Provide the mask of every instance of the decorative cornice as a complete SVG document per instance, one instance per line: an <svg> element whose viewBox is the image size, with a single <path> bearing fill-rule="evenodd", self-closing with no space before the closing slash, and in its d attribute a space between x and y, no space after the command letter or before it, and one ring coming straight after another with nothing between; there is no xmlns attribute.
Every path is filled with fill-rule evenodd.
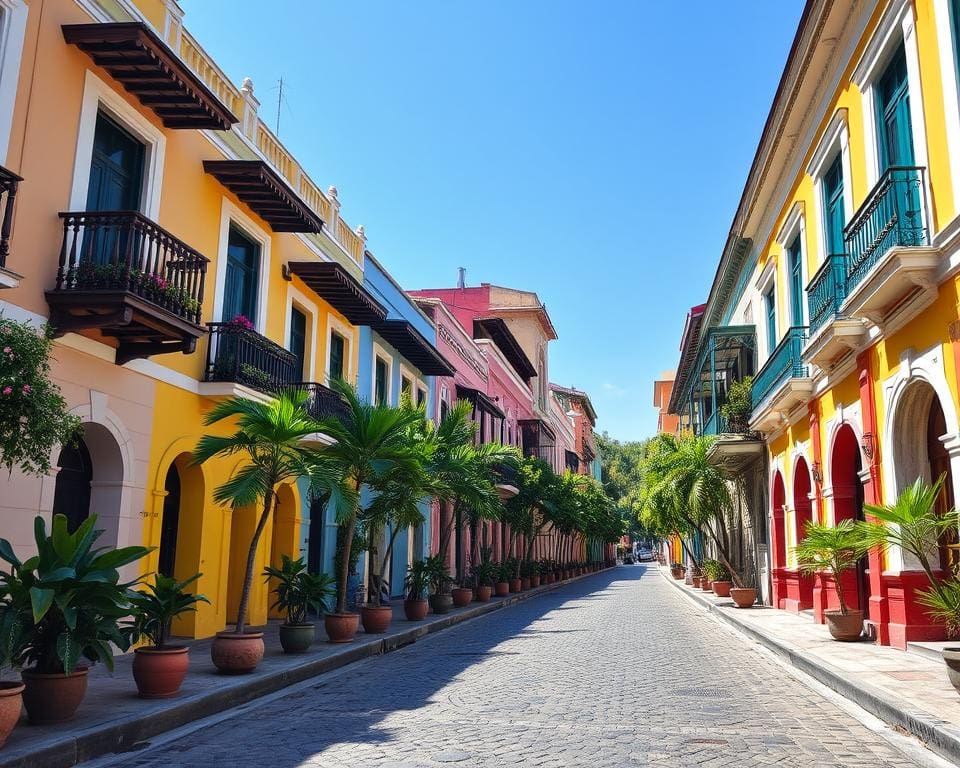
<svg viewBox="0 0 960 768"><path fill-rule="evenodd" d="M446 341L462 360L474 370L484 381L488 381L488 372L474 359L469 355L464 347L445 324L439 322L437 326L439 337Z"/></svg>

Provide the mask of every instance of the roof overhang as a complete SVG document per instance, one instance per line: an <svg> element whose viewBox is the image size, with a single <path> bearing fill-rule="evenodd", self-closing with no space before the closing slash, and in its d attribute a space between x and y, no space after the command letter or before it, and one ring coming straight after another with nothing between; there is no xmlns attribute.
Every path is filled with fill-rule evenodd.
<svg viewBox="0 0 960 768"><path fill-rule="evenodd" d="M550 317L543 305L535 306L492 306L488 309L492 314L505 316L516 315L534 315L538 320L548 340L556 340L558 335Z"/></svg>
<svg viewBox="0 0 960 768"><path fill-rule="evenodd" d="M712 464L722 469L728 477L734 478L741 474L765 455L766 445L759 435L753 434L746 435L725 433L717 437L707 454L707 460Z"/></svg>
<svg viewBox="0 0 960 768"><path fill-rule="evenodd" d="M526 380L536 376L537 370L527 356L504 320L498 317L487 316L474 319L474 324L473 332L474 338L482 338L484 334L493 341L520 376Z"/></svg>
<svg viewBox="0 0 960 768"><path fill-rule="evenodd" d="M456 384L457 397L460 399L465 399L471 402L477 408L493 415L494 417L504 419L506 415L496 402L483 392L478 389Z"/></svg>
<svg viewBox="0 0 960 768"><path fill-rule="evenodd" d="M686 320L680 349L681 355L675 378L668 410L672 414L679 414L681 394L685 390L686 381L698 356L700 335L706 304L694 306L689 312Z"/></svg>
<svg viewBox="0 0 960 768"><path fill-rule="evenodd" d="M401 319L389 319L369 324L379 335L425 375L454 376L455 369L443 356L409 321Z"/></svg>
<svg viewBox="0 0 960 768"><path fill-rule="evenodd" d="M387 311L349 272L336 262L298 262L289 262L288 266L291 273L298 276L310 289L336 309L354 325L370 325L387 320Z"/></svg>
<svg viewBox="0 0 960 768"><path fill-rule="evenodd" d="M212 175L270 225L274 232L319 233L323 226L323 221L287 184L264 160L206 160L203 164L205 171Z"/></svg>
<svg viewBox="0 0 960 768"><path fill-rule="evenodd" d="M146 107L154 111L167 128L229 130L238 119L185 63L143 22L118 22L62 25L62 32L67 43L75 45L120 83Z"/></svg>

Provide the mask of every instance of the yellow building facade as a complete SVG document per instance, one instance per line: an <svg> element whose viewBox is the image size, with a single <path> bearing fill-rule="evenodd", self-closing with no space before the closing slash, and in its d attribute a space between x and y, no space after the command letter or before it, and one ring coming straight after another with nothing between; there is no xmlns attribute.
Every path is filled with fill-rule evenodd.
<svg viewBox="0 0 960 768"><path fill-rule="evenodd" d="M336 410L338 401L324 385L333 375L357 382L359 327L386 312L363 288L365 236L343 221L335 188L323 192L260 119L252 83L232 84L184 27L182 11L174 0L0 0L0 188L7 252L0 262L0 310L5 316L54 325L58 334L51 375L83 422L82 443L53 457L54 470L46 477L0 478L2 533L20 552L32 549L32 517L64 511L73 522L97 513L107 545L146 544L157 547L142 568L186 577L202 572L197 588L212 601L179 627L180 633L207 637L234 620L255 509L229 509L213 502L213 491L235 468L228 460L193 466L189 455L206 429L202 422L215 402L235 394L264 399L281 384L305 387L317 416ZM257 567L306 550L305 518L311 501L293 484L280 489L277 511L262 542ZM268 616L266 586L256 578L249 621L261 625Z"/></svg>

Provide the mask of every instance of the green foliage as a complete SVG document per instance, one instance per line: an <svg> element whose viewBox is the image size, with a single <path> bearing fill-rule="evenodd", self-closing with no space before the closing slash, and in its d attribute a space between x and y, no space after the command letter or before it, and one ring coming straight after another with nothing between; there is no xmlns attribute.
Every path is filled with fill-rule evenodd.
<svg viewBox="0 0 960 768"><path fill-rule="evenodd" d="M50 326L45 326L39 332L31 325L0 317L0 464L9 471L16 468L27 474L42 475L49 472L51 456L56 446L74 443L79 433L81 421L70 413L58 387L49 380L52 339Z"/></svg>
<svg viewBox="0 0 960 768"><path fill-rule="evenodd" d="M704 559L701 564L701 570L710 582L717 581L724 581L728 580L730 575L728 569L719 561L715 559Z"/></svg>
<svg viewBox="0 0 960 768"><path fill-rule="evenodd" d="M480 557L478 562L471 568L471 575L474 581L476 587L488 585L492 584L497 577L498 573L498 567L492 560L492 547L482 547L480 550Z"/></svg>
<svg viewBox="0 0 960 768"><path fill-rule="evenodd" d="M752 391L753 377L746 376L741 379L733 381L729 386L726 403L720 407L721 416L729 422L743 424L751 416L753 408L752 399Z"/></svg>
<svg viewBox="0 0 960 768"><path fill-rule="evenodd" d="M425 559L425 568L428 575L429 586L431 594L443 594L453 582L453 580L441 555L435 554Z"/></svg>
<svg viewBox="0 0 960 768"><path fill-rule="evenodd" d="M321 616L327 609L327 601L334 593L335 580L326 573L315 574L309 573L303 558L293 559L284 554L281 558L281 568L266 566L263 573L268 582L272 579L276 580L276 585L272 591L276 595L276 599L271 608L280 609L286 616L286 623L290 625L301 625L307 623L307 619L310 614Z"/></svg>
<svg viewBox="0 0 960 768"><path fill-rule="evenodd" d="M179 583L172 577L156 574L153 583L147 583L145 590L139 592L131 599L134 609L134 628L132 641L136 641L145 636L154 648L161 649L166 648L172 622L176 618L185 613L196 611L196 605L201 602L210 604L204 595L188 593L185 589L203 575L199 573Z"/></svg>
<svg viewBox="0 0 960 768"><path fill-rule="evenodd" d="M496 580L499 582L509 582L514 576L514 565L509 559L497 564L497 573Z"/></svg>
<svg viewBox="0 0 960 768"><path fill-rule="evenodd" d="M937 583L918 595L918 602L928 609L928 613L934 621L942 622L945 626L948 637L952 639L960 637L960 581L955 578Z"/></svg>
<svg viewBox="0 0 960 768"><path fill-rule="evenodd" d="M806 573L815 573L819 571L828 571L834 575L834 581L841 612L845 615L848 611L844 597L841 574L845 571L855 568L858 560L869 548L863 538L861 528L851 520L844 520L833 526L810 522L806 525L804 537L795 550L801 570Z"/></svg>
<svg viewBox="0 0 960 768"><path fill-rule="evenodd" d="M92 548L102 531L95 530L96 516L89 517L72 533L68 532L66 516L55 514L49 536L42 516L35 518L34 529L37 554L25 561L19 560L8 540L0 539L0 558L11 566L9 571L0 571L0 665L29 666L42 673L73 673L82 660L103 662L108 669L113 670L112 644L123 650L129 649L133 627L120 623L132 613L137 594L133 588L139 581L121 582L118 569L142 558L152 550L144 547Z"/></svg>
<svg viewBox="0 0 960 768"><path fill-rule="evenodd" d="M427 562L423 560L415 560L409 565L404 584L406 597L410 600L419 600L423 599L430 585L430 571L429 573Z"/></svg>

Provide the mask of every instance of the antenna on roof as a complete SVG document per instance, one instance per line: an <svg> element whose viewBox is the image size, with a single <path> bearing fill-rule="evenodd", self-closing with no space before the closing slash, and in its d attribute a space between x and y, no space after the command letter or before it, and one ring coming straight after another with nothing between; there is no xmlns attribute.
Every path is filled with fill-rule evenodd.
<svg viewBox="0 0 960 768"><path fill-rule="evenodd" d="M458 280L457 285L458 289L465 289L465 279L466 269L463 267L458 267Z"/></svg>

